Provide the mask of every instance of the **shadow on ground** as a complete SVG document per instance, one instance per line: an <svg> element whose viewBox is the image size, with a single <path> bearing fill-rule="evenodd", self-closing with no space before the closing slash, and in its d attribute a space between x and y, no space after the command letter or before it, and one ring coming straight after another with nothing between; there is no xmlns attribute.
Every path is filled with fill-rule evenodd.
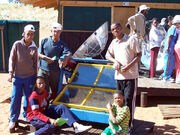
<svg viewBox="0 0 180 135"><path fill-rule="evenodd" d="M177 131L175 128L177 127L170 125L167 124L163 126L156 126L156 127L160 134L157 135L180 135L180 131Z"/></svg>

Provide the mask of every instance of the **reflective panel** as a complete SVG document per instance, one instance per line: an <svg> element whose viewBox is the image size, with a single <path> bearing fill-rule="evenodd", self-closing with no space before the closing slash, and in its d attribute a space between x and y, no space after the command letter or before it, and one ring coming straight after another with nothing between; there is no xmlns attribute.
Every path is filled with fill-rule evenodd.
<svg viewBox="0 0 180 135"><path fill-rule="evenodd" d="M107 103L109 102L113 103L113 92L109 92L99 91L94 90L93 92L87 101L85 105L87 106L91 106L103 108L106 108Z"/></svg>
<svg viewBox="0 0 180 135"><path fill-rule="evenodd" d="M72 82L69 84L76 85L89 86L93 86L96 79L99 73L99 71L101 67L97 66L80 65L79 65L78 69L74 77L73 78Z"/></svg>
<svg viewBox="0 0 180 135"><path fill-rule="evenodd" d="M76 104L80 105L86 97L88 94L90 90L91 89L86 88L88 89L77 88L71 87L67 87L67 88L61 97L57 102L61 102L68 103Z"/></svg>
<svg viewBox="0 0 180 135"><path fill-rule="evenodd" d="M116 80L114 78L114 72L115 72L114 68L109 67L105 67L105 65L98 81L96 86L98 87L107 88L116 89Z"/></svg>

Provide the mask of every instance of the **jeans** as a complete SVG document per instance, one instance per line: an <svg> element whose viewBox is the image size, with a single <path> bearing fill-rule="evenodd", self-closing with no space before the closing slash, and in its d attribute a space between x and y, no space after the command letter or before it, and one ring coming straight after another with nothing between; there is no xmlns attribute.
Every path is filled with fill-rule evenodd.
<svg viewBox="0 0 180 135"><path fill-rule="evenodd" d="M73 115L71 111L70 112L69 108L62 104L56 106L52 105L51 104L50 108L46 109L44 113L43 114L51 118L56 119L61 117L63 118L67 118L68 120L66 124L69 126L72 126L73 123L77 121L78 121L78 120L75 115ZM35 132L35 135L48 135L54 132L56 128L57 127L55 127L48 122L46 122L42 121L35 117L29 122L35 127L39 129Z"/></svg>
<svg viewBox="0 0 180 135"><path fill-rule="evenodd" d="M16 77L15 77L13 81L13 88L11 98L10 115L10 121L12 122L16 122L18 119L20 113L21 105L22 96L24 95L24 99L23 108L24 109L23 116L26 117L26 112L28 104L28 99L30 95L32 92L35 77L33 76L32 76L28 78L22 78L24 79Z"/></svg>

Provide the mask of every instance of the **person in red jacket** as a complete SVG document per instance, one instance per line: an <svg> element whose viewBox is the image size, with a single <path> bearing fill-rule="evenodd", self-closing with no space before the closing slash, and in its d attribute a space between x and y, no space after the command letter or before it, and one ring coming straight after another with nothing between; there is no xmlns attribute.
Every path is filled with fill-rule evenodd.
<svg viewBox="0 0 180 135"><path fill-rule="evenodd" d="M35 89L29 98L29 102L27 110L27 117L31 124L38 129L33 133L30 134L39 135L45 134L48 135L54 132L56 128L59 125L56 123L56 119L60 117L61 117L69 120L65 123L69 126L73 126L75 131L75 133L79 133L84 132L93 127L91 126L86 126L82 125L77 122L78 120L72 113L69 109L69 108L62 104L56 106L52 105L48 107L48 93L46 89L45 88L45 81L43 77L39 76L38 76L36 80Z"/></svg>

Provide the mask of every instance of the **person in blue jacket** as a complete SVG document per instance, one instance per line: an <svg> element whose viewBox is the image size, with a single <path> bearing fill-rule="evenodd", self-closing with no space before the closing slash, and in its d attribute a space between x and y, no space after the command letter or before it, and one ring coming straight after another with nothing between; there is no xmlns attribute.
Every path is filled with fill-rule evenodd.
<svg viewBox="0 0 180 135"><path fill-rule="evenodd" d="M164 47L165 47L164 61L164 65L163 80L165 82L174 82L174 79L171 77L172 75L175 62L174 48L176 40L177 32L176 26L174 25L172 25L167 32L165 39Z"/></svg>
<svg viewBox="0 0 180 135"><path fill-rule="evenodd" d="M52 36L43 39L40 46L39 47L38 51L39 53L39 67L38 76L41 76L45 78L46 82L46 89L49 90L51 97L50 95L50 100L55 98L57 95L59 79L60 72L60 68L66 66L67 62L67 60L71 57L71 53L68 47L65 43L60 40L60 35L62 31L62 27L61 24L57 23L53 23L51 31L52 35ZM64 56L64 60L60 60L61 55L62 56Z"/></svg>

